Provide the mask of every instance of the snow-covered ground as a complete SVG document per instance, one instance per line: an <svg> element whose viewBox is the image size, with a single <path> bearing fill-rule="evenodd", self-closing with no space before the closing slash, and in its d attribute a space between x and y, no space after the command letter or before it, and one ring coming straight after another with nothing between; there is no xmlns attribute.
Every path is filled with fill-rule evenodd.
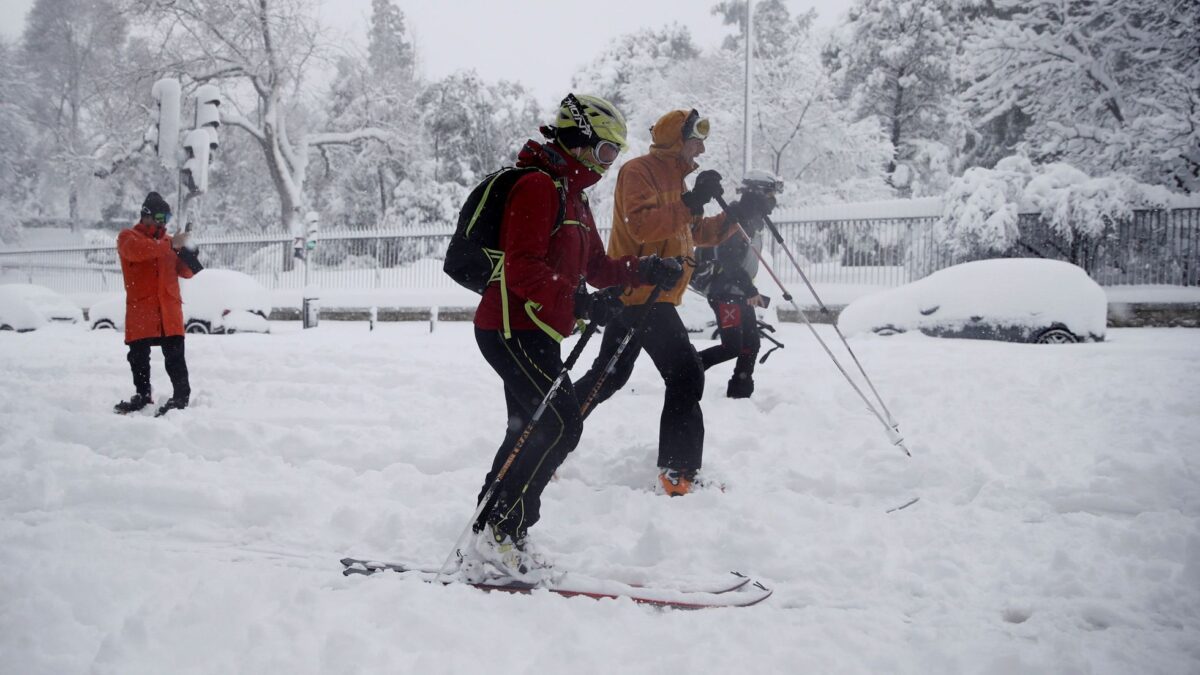
<svg viewBox="0 0 1200 675"><path fill-rule="evenodd" d="M645 357L627 387L589 418L582 443L544 494L544 519L533 533L561 567L633 581L709 578L739 568L777 589L764 604L748 609L666 612L622 602L492 594L389 576L342 578L337 559L346 554L440 562L463 526L505 423L499 382L477 353L468 323L380 324L325 322L315 331L280 322L270 335L189 336L194 406L161 419L108 412L131 388L120 335L63 325L0 339L0 671L15 673L660 673L1195 673L1200 663L1200 330L1116 329L1100 345L1040 346L906 336L851 341L902 426L913 459L894 449L803 325L778 326L785 348L760 367L755 399L723 399L728 363L710 372L706 400L706 469L728 488L672 500L650 492L662 385ZM156 349L153 374L161 398L169 387ZM884 513L914 496L921 500L902 512Z"/></svg>

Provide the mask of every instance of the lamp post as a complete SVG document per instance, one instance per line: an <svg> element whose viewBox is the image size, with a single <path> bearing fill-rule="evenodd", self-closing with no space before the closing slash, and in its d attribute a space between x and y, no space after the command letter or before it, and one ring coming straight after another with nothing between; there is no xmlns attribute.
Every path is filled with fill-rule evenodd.
<svg viewBox="0 0 1200 675"><path fill-rule="evenodd" d="M744 144L743 177L752 169L752 111L751 102L752 98L753 52L753 21L752 0L746 0L745 41L745 79L744 102Z"/></svg>

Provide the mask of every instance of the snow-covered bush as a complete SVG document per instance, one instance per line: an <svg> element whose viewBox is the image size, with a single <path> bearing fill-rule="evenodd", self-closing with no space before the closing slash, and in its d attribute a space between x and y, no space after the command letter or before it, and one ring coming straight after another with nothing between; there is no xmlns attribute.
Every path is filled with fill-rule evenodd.
<svg viewBox="0 0 1200 675"><path fill-rule="evenodd" d="M1171 193L1164 188L1141 183L1120 172L1094 178L1066 163L1034 165L1023 156L1012 156L999 161L994 169L972 168L952 183L946 194L943 215L935 227L934 238L939 250L931 252L917 251L910 253L909 264L920 277L949 262L959 262L1002 255L1027 255L1030 251L1051 257L1061 257L1089 269L1100 245L1113 234L1116 222L1131 217L1135 209L1162 208L1171 202ZM1037 215L1022 229L1021 214Z"/></svg>
<svg viewBox="0 0 1200 675"><path fill-rule="evenodd" d="M1040 173L1032 178L1024 190L1024 199L1058 235L1068 242L1074 241L1077 237L1096 238L1103 236L1113 221L1131 216L1134 208L1161 208L1170 202L1170 194L1165 188L1143 184L1122 173L1093 178L1073 166L1063 163L1053 163L1040 167Z"/></svg>
<svg viewBox="0 0 1200 675"><path fill-rule="evenodd" d="M969 260L993 256L1009 249L1018 237L1018 214L1024 188L1035 169L1027 158L1015 156L1000 161L993 170L977 167L969 169L959 178L952 182L946 194L942 217L934 229L935 240L954 260Z"/></svg>

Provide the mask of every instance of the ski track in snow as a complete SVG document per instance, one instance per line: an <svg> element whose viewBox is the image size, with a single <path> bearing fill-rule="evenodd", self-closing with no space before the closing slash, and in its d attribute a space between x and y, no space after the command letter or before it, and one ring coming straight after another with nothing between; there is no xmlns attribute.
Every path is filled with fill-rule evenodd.
<svg viewBox="0 0 1200 675"><path fill-rule="evenodd" d="M734 568L776 589L764 604L748 609L667 612L620 601L487 594L465 587L436 587L390 575L343 579L337 559L348 555L439 564L463 527L505 424L499 381L479 356L468 324L381 324L327 322L314 331L279 322L273 335L188 336L194 407L160 418L107 412L131 391L121 335L60 326L0 340L0 671L16 673L633 673L682 672L1011 673L1018 672L1171 673L1200 672L1200 330L1114 329L1103 345L1036 346L904 336L850 340L899 422L913 459L894 447L803 326L783 325L776 336L788 346L758 368L756 398L734 402L723 397L730 363L710 371L706 389L706 474L727 487L672 500L651 492L663 384L644 355L628 386L589 417L581 444L548 487L535 537L561 568L633 582L712 578ZM170 394L159 351L153 350L156 397ZM580 376L600 345L595 339L575 370ZM915 496L921 500L903 511L884 513ZM842 354L831 328L817 330Z"/></svg>

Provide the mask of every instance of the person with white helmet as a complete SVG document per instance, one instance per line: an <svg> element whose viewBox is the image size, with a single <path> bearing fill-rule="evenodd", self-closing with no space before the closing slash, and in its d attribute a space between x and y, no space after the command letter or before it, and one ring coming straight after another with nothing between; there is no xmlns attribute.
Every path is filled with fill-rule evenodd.
<svg viewBox="0 0 1200 675"><path fill-rule="evenodd" d="M755 308L768 306L769 298L761 294L753 282L760 264L755 249L762 251L764 219L776 207L776 198L783 185L776 175L764 170L753 170L746 174L738 191L746 202L746 195L754 195L759 208L748 214L741 224L750 241L740 235L732 237L715 248L710 255L712 268L704 290L716 317L720 343L699 353L705 371L717 364L736 359L733 374L727 386L726 395L731 398L749 398L754 390L753 371L760 347L759 328Z"/></svg>

